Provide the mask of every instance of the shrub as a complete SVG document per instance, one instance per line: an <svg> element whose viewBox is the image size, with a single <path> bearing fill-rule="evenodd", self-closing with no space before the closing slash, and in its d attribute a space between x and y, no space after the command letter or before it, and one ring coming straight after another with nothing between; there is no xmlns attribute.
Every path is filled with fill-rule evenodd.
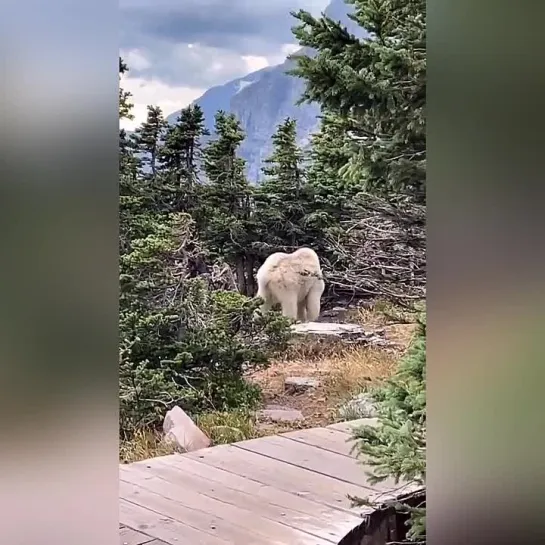
<svg viewBox="0 0 545 545"><path fill-rule="evenodd" d="M391 380L373 392L373 396L376 401L379 425L377 427L363 426L355 430L354 435L357 450L366 457L366 464L373 466L373 471L368 480L372 483L380 482L391 476L397 482L403 480L425 486L426 466L426 395L425 391L426 373L426 324L425 315L420 320L419 329L406 356L401 360L397 371ZM403 505L411 514L408 538L414 541L425 540L425 507L412 508ZM356 503L367 504L367 500L352 498Z"/></svg>
<svg viewBox="0 0 545 545"><path fill-rule="evenodd" d="M270 355L286 348L288 337L287 321L275 313L255 319L253 314L260 302L235 292L211 291L203 278L188 278L183 264L184 246L195 246L195 239L191 232L192 223L188 216L171 214L148 218L145 230L127 244L121 258L120 363L120 427L123 438L140 428L157 426L167 410L176 404L193 415L203 411L223 411L232 408L252 408L260 398L259 390L244 380L244 372L267 365Z"/></svg>

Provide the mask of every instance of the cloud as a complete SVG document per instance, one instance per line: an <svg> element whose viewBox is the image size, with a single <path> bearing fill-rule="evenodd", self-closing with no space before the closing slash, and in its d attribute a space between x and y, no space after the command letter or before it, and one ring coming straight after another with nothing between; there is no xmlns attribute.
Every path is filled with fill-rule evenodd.
<svg viewBox="0 0 545 545"><path fill-rule="evenodd" d="M165 117L175 111L187 106L194 100L204 93L205 89L180 86L171 86L155 79L150 80L132 77L122 78L121 86L125 90L131 92L133 96L129 99L134 104L132 112L134 116L134 120L122 119L119 126L128 130L133 130L147 119L147 105L160 106Z"/></svg>
<svg viewBox="0 0 545 545"><path fill-rule="evenodd" d="M201 87L206 88L223 83L270 64L266 57L252 54L244 55L228 50L207 46L197 43L168 44L163 42L158 42L151 48L141 48L125 50L121 50L121 55L126 61L129 68L129 76L145 79L158 79L171 86ZM131 58L137 62L131 62Z"/></svg>
<svg viewBox="0 0 545 545"><path fill-rule="evenodd" d="M293 40L291 29L295 21L290 15L290 11L302 8L315 13L323 10L328 3L328 0L279 0L269 1L247 0L158 0L121 0L120 5L123 23L121 40L123 48L139 48L147 42L164 41L171 44L188 43L198 43L209 47L225 49L244 55L249 54L267 55L276 51L279 45Z"/></svg>
<svg viewBox="0 0 545 545"><path fill-rule="evenodd" d="M330 0L183 0L120 0L121 19L121 54L130 69L122 84L125 89L133 93L135 121L131 122L123 120L123 127L131 129L145 120L147 104L160 105L166 115L187 105L211 87L222 84L268 66L282 63L287 55L298 48L290 29L295 23L289 12L302 8L316 14L324 10Z"/></svg>
<svg viewBox="0 0 545 545"><path fill-rule="evenodd" d="M145 78L155 77L171 85L205 86L210 87L244 75L248 72L248 65L261 67L266 66L265 61L253 61L248 59L264 58L268 64L276 64L284 60L283 48L293 47L294 38L290 30L296 21L290 16L290 11L302 8L317 13L324 9L329 0L276 0L272 1L250 0L152 0L120 0L122 22L121 35L121 51L136 51L148 60L148 66L135 57L135 64L127 61L134 76Z"/></svg>
<svg viewBox="0 0 545 545"><path fill-rule="evenodd" d="M264 68L270 65L269 60L265 57L261 56L248 55L242 56L242 58L246 64L247 70L249 72L254 72Z"/></svg>
<svg viewBox="0 0 545 545"><path fill-rule="evenodd" d="M151 62L138 50L133 49L123 52L123 56L124 60L128 66L130 66L133 70L142 71L152 68Z"/></svg>

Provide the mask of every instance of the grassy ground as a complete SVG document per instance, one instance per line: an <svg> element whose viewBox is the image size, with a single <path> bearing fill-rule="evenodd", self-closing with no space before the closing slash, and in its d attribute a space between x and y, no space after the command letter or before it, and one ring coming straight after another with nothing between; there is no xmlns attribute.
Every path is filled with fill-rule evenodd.
<svg viewBox="0 0 545 545"><path fill-rule="evenodd" d="M361 324L366 330L382 331L384 337L394 345L388 348L368 347L347 348L341 343L324 343L306 340L295 344L283 360L274 362L267 370L249 376L248 380L257 383L262 389L265 403L300 410L305 417L302 423L287 425L257 423L253 413L241 411L200 415L196 423L212 440L213 444L229 443L296 429L327 425L338 420L338 407L371 385L379 383L391 376L399 359L408 347L416 327L416 313L406 312L383 303L377 303L371 307L353 312L342 321ZM158 433L142 431L131 441L120 443L120 460L130 462L173 453L176 449L163 441ZM292 395L285 392L284 380L291 376L316 378L320 382L317 388L301 394Z"/></svg>

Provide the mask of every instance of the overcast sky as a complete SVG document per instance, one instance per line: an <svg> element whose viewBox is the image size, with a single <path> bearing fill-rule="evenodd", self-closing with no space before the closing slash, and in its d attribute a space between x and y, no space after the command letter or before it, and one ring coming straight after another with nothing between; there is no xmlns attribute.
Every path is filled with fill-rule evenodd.
<svg viewBox="0 0 545 545"><path fill-rule="evenodd" d="M296 22L288 13L303 8L317 15L328 5L329 0L121 0L121 54L130 69L129 76L123 79L122 86L133 94L135 121L122 121L123 128L132 129L145 119L147 104L159 105L167 115L187 105L209 88L267 66L282 63L287 54L297 49L290 29Z"/></svg>

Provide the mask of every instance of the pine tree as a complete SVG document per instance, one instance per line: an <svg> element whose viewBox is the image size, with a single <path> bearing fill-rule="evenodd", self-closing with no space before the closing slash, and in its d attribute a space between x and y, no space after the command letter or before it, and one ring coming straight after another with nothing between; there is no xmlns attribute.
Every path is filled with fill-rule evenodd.
<svg viewBox="0 0 545 545"><path fill-rule="evenodd" d="M188 278L192 259L201 257L204 252L195 230L195 221L165 200L169 185L162 182L170 179L168 172L158 172L157 180L150 180L130 164L134 151L124 131L120 131L120 161L124 157L124 167L120 169L120 344L119 356L120 378L120 434L123 439L144 428L157 426L168 409L177 404L193 414L206 410L227 410L234 407L255 405L259 393L255 387L246 383L243 374L248 368L264 365L272 351L285 350L288 330L283 320L255 321L253 315L258 303L236 293L210 290L202 278ZM237 167L230 169L218 159L219 169L224 168L233 187L243 189L246 182L235 154L223 150L226 159ZM131 112L130 95L120 89L120 118L127 117ZM189 151L186 167L194 165L199 147L188 145L185 149ZM223 140L229 139L228 125L232 125L232 119L226 123ZM120 61L120 75L128 70ZM237 210L236 221L243 219Z"/></svg>
<svg viewBox="0 0 545 545"><path fill-rule="evenodd" d="M208 182L202 195L201 210L196 214L204 237L213 253L224 258L235 266L239 292L252 295L255 291L254 278L254 260L250 250L252 241L254 236L252 221L253 212L252 189L245 175L245 161L237 155L237 151L245 136L239 122L234 115L219 111L215 117L215 129L216 139L210 142L204 151L204 167Z"/></svg>
<svg viewBox="0 0 545 545"><path fill-rule="evenodd" d="M122 253L127 249L133 214L142 207L142 198L140 190L138 186L137 178L139 167L139 160L135 154L134 143L128 138L124 129L120 129L119 134L119 158L120 180L119 186L120 196L120 252ZM119 91L119 119L133 119L131 111L133 106L130 101L131 93L124 91L120 84ZM128 72L128 68L120 56L119 61L119 76L121 81L122 76Z"/></svg>
<svg viewBox="0 0 545 545"><path fill-rule="evenodd" d="M292 249L303 244L306 237L305 219L309 209L311 198L303 167L303 154L297 143L296 134L296 121L289 118L280 124L272 137L273 149L272 155L265 161L265 165L262 169L265 179L258 187L256 194L256 204L260 227L261 241L266 243L269 247L267 254L271 251L270 246L280 249Z"/></svg>
<svg viewBox="0 0 545 545"><path fill-rule="evenodd" d="M307 176L314 195L313 206L313 211L323 224L337 223L344 219L350 218L355 197L361 190L360 184L339 175L340 170L349 162L352 155L350 144L343 122L335 115L324 114L322 118L319 131L312 136L311 143L310 159Z"/></svg>
<svg viewBox="0 0 545 545"><path fill-rule="evenodd" d="M200 105L191 105L182 110L175 123L168 128L166 135L165 142L160 154L161 171L164 175L165 183L169 184L175 208L179 210L190 211L195 205L197 186L200 180L200 171L202 160L202 138L210 133L206 128L204 114Z"/></svg>
<svg viewBox="0 0 545 545"><path fill-rule="evenodd" d="M198 180L198 164L201 159L201 138L209 134L205 126L204 114L200 105L191 105L182 110L175 123L169 127L165 140L165 144L160 157L162 169L174 174L177 183L184 183L195 184Z"/></svg>
<svg viewBox="0 0 545 545"><path fill-rule="evenodd" d="M325 195L336 186L335 177L344 178L350 185L338 188L343 198L359 188L394 202L401 195L414 203L425 204L425 183L426 149L424 112L426 96L426 47L425 0L345 0L355 8L352 18L361 27L370 33L370 39L359 39L328 17L315 18L303 10L293 14L301 24L293 30L301 45L315 50L316 56L302 55L295 58L298 67L292 73L306 80L306 91L302 100L318 102L328 117L314 141L314 156L309 178L317 193ZM425 368L426 329L424 320L411 350L402 361L396 374L387 386L374 393L378 401L379 427L363 427L356 434L358 449L375 469L372 480L379 481L389 477L425 484L426 425ZM412 510L412 524L409 539L416 541L425 540L425 506ZM342 144L332 149L335 142Z"/></svg>
<svg viewBox="0 0 545 545"><path fill-rule="evenodd" d="M263 173L268 177L284 187L288 187L294 191L297 198L304 183L304 174L302 166L303 155L297 143L297 129L296 120L289 118L279 125L276 132L272 137L272 141L274 150L272 156L265 160L265 165L262 169Z"/></svg>
<svg viewBox="0 0 545 545"><path fill-rule="evenodd" d="M297 67L292 73L307 80L307 88L302 100L319 102L326 110L339 116L352 140L352 155L342 174L359 183L366 189L386 194L392 191L408 193L418 202L425 203L425 175L426 153L425 124L426 80L426 9L425 0L346 0L356 8L352 19L371 34L371 39L358 39L339 24L326 17L315 18L303 10L292 14L302 23L293 30L300 44L317 50L316 56L296 56Z"/></svg>
<svg viewBox="0 0 545 545"><path fill-rule="evenodd" d="M156 177L157 167L157 160L161 144L164 137L165 130L168 125L164 117L160 107L152 106L147 106L147 119L141 126L136 129L133 137L136 149L139 153L143 155L142 163L149 165L153 177Z"/></svg>
<svg viewBox="0 0 545 545"><path fill-rule="evenodd" d="M119 115L120 119L133 119L134 117L132 113L131 114L132 105L129 101L130 97L132 96L130 92L126 91L120 86L119 89ZM128 72L128 68L126 64L120 56L119 59L119 80Z"/></svg>
<svg viewBox="0 0 545 545"><path fill-rule="evenodd" d="M374 468L370 483L376 483L392 477L398 483L401 479L422 486L426 481L426 319L424 314L420 319L419 327L408 353L398 364L398 369L390 381L372 392L377 404L379 426L363 426L354 432L357 450L366 457L366 463ZM425 543L425 507L409 508L411 515L411 526L408 538L421 543ZM353 498L357 504L369 504L365 498Z"/></svg>

